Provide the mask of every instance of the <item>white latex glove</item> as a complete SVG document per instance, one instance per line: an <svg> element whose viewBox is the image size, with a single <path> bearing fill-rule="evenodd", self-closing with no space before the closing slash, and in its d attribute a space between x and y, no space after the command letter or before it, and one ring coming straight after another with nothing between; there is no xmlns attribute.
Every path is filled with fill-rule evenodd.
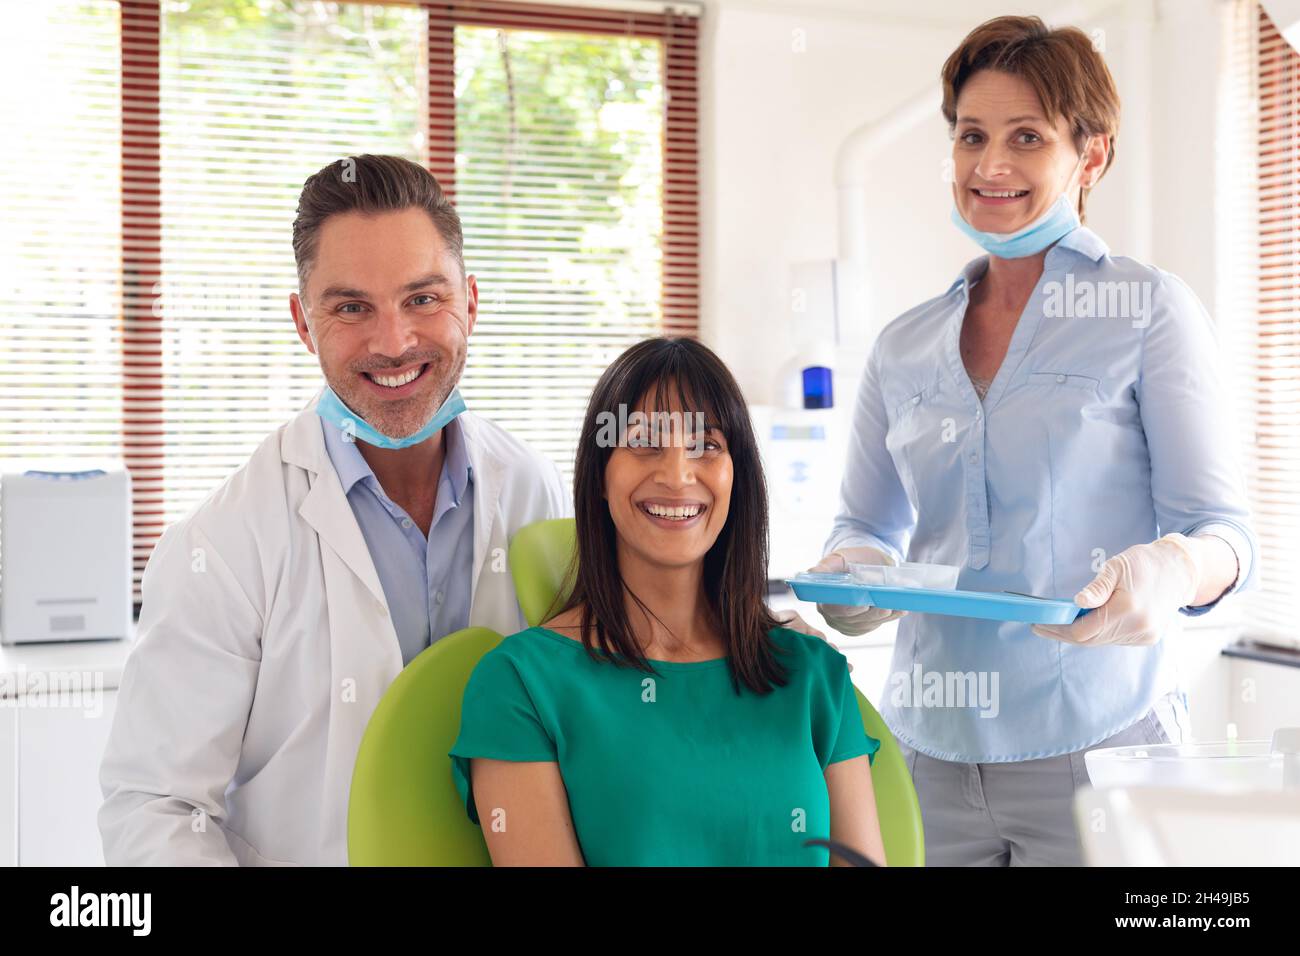
<svg viewBox="0 0 1300 956"><path fill-rule="evenodd" d="M795 609L787 609L772 612L781 625L795 631L819 638L838 650L838 646L828 640L825 634L818 629L805 622ZM849 662L848 667L851 673L853 665Z"/></svg>
<svg viewBox="0 0 1300 956"><path fill-rule="evenodd" d="M1094 645L1154 645L1177 616L1180 608L1191 605L1197 593L1201 572L1195 553L1181 533L1171 533L1151 543L1133 546L1107 560L1096 577L1075 596L1074 602L1081 607L1097 609L1068 625L1033 625L1034 634L1072 643Z"/></svg>
<svg viewBox="0 0 1300 956"><path fill-rule="evenodd" d="M882 624L899 618L907 612L886 610L869 606L818 604L818 611L835 630L847 636L857 636L873 630ZM829 553L809 571L831 573L847 571L847 564L893 565L897 563L889 556L877 548L863 546L838 549Z"/></svg>

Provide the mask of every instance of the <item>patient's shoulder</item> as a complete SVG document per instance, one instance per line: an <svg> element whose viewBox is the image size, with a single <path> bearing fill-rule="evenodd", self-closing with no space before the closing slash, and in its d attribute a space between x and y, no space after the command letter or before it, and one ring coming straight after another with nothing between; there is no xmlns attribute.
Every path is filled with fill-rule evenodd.
<svg viewBox="0 0 1300 956"><path fill-rule="evenodd" d="M565 611L542 623L542 627L578 641L581 641L581 629L582 607L576 607Z"/></svg>
<svg viewBox="0 0 1300 956"><path fill-rule="evenodd" d="M783 651L787 652L804 667L836 677L842 669L847 671L848 661L846 656L825 639L786 627L778 626L769 631L769 636L774 644Z"/></svg>

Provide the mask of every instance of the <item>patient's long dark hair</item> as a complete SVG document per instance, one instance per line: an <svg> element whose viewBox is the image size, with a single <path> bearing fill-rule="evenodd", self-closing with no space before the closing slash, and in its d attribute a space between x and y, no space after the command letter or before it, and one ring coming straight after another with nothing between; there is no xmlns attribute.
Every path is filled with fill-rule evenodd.
<svg viewBox="0 0 1300 956"><path fill-rule="evenodd" d="M591 657L655 673L636 641L628 619L625 594L649 614L644 602L626 586L617 563L617 530L603 494L605 469L613 450L608 440L598 440L606 412L618 422L620 404L631 414L649 396L649 412L668 411L670 391L674 390L682 412L703 412L705 428L719 428L726 440L734 474L727 521L704 559L703 586L710 614L725 645L733 686L738 694L742 684L760 695L788 682L788 671L776 658L777 649L767 632L779 625L765 603L768 556L767 495L758 448L743 395L725 364L705 345L685 337L662 337L642 341L627 350L607 368L595 386L587 409L576 456L574 487L577 542L576 565L568 570L575 586L566 604L547 618L582 605L581 639Z"/></svg>

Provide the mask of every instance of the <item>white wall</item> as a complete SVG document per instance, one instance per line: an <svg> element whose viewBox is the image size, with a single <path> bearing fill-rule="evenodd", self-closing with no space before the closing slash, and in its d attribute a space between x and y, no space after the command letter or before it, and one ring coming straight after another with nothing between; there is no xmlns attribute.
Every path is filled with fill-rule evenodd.
<svg viewBox="0 0 1300 956"><path fill-rule="evenodd" d="M911 19L899 3L820 4L717 0L706 4L702 46L702 323L704 339L725 357L752 402L769 404L780 396L775 375L797 343L789 277L794 264L835 257L837 216L833 165L837 148L851 131L936 84L942 62L969 29L992 13L1038 13L1051 23L1069 22L1098 34L1125 105L1115 164L1089 200L1089 224L1118 252L1154 263L1184 276L1208 304L1213 302L1213 210L1208 200L1213 173L1213 66L1217 53L1216 0L1127 0L1094 4L926 2ZM932 120L902 138L875 166L872 180L879 184L868 212L873 225L871 315L841 317L878 328L905 309L945 290L966 262L980 251L948 222L952 193L940 174L951 143L937 109ZM838 394L847 398L865 355L844 355ZM1059 11L1100 11L1083 17L1057 17Z"/></svg>
<svg viewBox="0 0 1300 956"><path fill-rule="evenodd" d="M723 2L709 5L704 26L702 109L702 322L704 339L722 354L752 402L771 403L779 396L773 377L794 346L790 269L795 263L836 257L836 195L832 169L838 145L853 129L932 83L957 31L878 24L862 15L800 13L792 2L788 13ZM891 315L942 290L972 250L946 221L947 204L940 172L948 137L938 114L931 126L907 137L879 167L879 214L890 230L872 231L872 249L880 249L880 263L897 280L878 288L881 313ZM926 250L923 256L908 255L906 250Z"/></svg>

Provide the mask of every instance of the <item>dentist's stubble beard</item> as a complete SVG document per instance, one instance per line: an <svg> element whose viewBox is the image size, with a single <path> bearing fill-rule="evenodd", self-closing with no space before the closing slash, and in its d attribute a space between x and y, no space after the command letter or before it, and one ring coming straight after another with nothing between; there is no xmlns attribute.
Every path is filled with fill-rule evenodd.
<svg viewBox="0 0 1300 956"><path fill-rule="evenodd" d="M322 368L328 384L345 404L383 434L395 438L403 438L415 433L430 421L458 383L466 364L466 350L462 349L452 365L443 352L434 350L422 355L417 353L402 357L398 362L384 366L365 366L349 369L345 382L337 380ZM422 393L406 399L385 401L369 394L365 385L357 380L360 372L382 373L387 370L427 362L432 366L425 374L431 381L424 383Z"/></svg>

